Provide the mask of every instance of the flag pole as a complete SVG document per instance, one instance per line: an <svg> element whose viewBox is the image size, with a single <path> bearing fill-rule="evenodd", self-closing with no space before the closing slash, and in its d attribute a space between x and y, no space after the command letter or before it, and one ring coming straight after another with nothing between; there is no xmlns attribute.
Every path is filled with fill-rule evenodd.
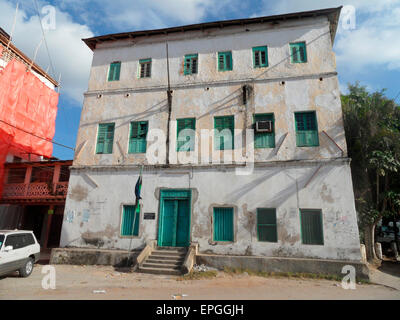
<svg viewBox="0 0 400 320"><path fill-rule="evenodd" d="M130 242L128 253L128 259L127 263L129 266L129 260L131 248L133 233L135 228L136 218L137 214L136 216L137 207L140 203L140 199L136 198L134 209L134 216L132 228L132 236ZM143 169L143 164L140 169L140 173L139 175L140 183L141 181ZM139 189L139 193L142 185L140 184Z"/></svg>

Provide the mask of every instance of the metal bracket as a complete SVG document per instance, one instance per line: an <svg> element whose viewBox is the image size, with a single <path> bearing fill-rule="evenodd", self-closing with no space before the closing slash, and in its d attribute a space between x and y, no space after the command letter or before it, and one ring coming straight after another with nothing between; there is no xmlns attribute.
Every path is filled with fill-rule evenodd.
<svg viewBox="0 0 400 320"><path fill-rule="evenodd" d="M335 144L337 148L341 150L342 154L342 156L344 155L344 151L334 140L334 139L329 136L326 131L323 130L322 132Z"/></svg>
<svg viewBox="0 0 400 320"><path fill-rule="evenodd" d="M306 183L303 188L306 188L308 185L312 180L320 169L321 169L322 165L320 165L315 171L310 178Z"/></svg>
<svg viewBox="0 0 400 320"><path fill-rule="evenodd" d="M275 154L276 156L279 150L286 138L288 134L288 132L286 133L285 134L282 141L277 148L275 152Z"/></svg>

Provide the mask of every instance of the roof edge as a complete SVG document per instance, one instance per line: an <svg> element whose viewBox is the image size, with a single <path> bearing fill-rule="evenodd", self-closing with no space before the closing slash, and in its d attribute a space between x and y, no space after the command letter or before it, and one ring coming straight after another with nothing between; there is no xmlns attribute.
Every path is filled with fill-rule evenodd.
<svg viewBox="0 0 400 320"><path fill-rule="evenodd" d="M162 34L167 35L171 33L202 30L212 28L220 28L238 25L254 24L268 22L272 22L280 20L286 20L306 18L318 16L327 16L330 24L332 44L335 38L339 19L341 10L343 6L338 7L291 13L277 15L252 18L225 20L180 26L158 29L136 31L110 34L82 39L82 40L92 51L96 49L96 44L101 42L121 40L138 37L162 35Z"/></svg>

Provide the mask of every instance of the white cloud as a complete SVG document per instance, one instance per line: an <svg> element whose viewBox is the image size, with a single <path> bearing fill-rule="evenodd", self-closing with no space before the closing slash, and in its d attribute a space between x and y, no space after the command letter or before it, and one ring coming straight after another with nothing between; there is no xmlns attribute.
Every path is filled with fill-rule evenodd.
<svg viewBox="0 0 400 320"><path fill-rule="evenodd" d="M118 0L111 1L107 0L55 0L51 2L56 8L56 29L45 31L46 38L56 74L49 68L49 73L57 80L61 72L61 93L67 95L81 105L83 94L87 85L91 64L92 52L80 39L95 36L91 30L107 30L103 33L129 31L136 28L147 29L201 22L208 12L219 9L229 2L229 0L221 0L217 2L210 0L138 0L134 1ZM27 55L32 58L36 47L39 43L42 35L38 18L33 2L21 2L13 37L13 43ZM16 3L16 0L2 0L0 4L0 17L1 25L6 31L11 32ZM45 71L50 64L44 43L42 43L37 56L36 61ZM45 0L38 0L40 9L45 5L50 4Z"/></svg>
<svg viewBox="0 0 400 320"><path fill-rule="evenodd" d="M335 48L337 56L337 62L354 72L368 72L374 67L383 68L389 70L400 70L400 43L399 39L400 29L400 7L393 6L377 11L362 20L358 19L356 29L352 30L342 30L338 36Z"/></svg>
<svg viewBox="0 0 400 320"><path fill-rule="evenodd" d="M59 0L59 6L81 15L83 7L86 14L80 17L85 20L86 24L96 26L107 23L108 29L129 31L125 29L135 28L148 29L175 25L175 23L188 24L199 22L213 8L228 3L228 0L221 0L217 2L210 0L139 0L126 2L126 0Z"/></svg>
<svg viewBox="0 0 400 320"><path fill-rule="evenodd" d="M68 13L63 12L57 9L56 14L56 29L45 31L46 38L56 75L52 74L50 67L49 72L56 81L61 73L61 93L66 94L81 105L83 98L83 93L87 85L90 70L92 54L91 50L81 41L81 38L90 37L94 35L88 27L74 22ZM32 8L24 7L24 2L21 3L18 13L15 28L12 39L14 44L29 57L33 58L35 49L41 41L42 34L38 16L28 14L27 12L32 13ZM0 18L2 28L10 33L11 31L15 12L15 5L7 0L0 2ZM35 62L46 70L50 64L45 45L43 42L38 52L37 57Z"/></svg>
<svg viewBox="0 0 400 320"><path fill-rule="evenodd" d="M279 1L263 0L265 11L269 11L271 13L285 13L321 9L326 8L337 7L347 5L353 5L357 10L370 12L374 12L384 10L393 6L399 2L398 0L330 0L317 0L319 1L311 0L281 0Z"/></svg>
<svg viewBox="0 0 400 320"><path fill-rule="evenodd" d="M281 0L277 2L269 0L264 0L264 9L263 14L273 14L311 10L324 8L337 7L343 5L353 5L356 10L356 29L352 30L344 30L339 27L335 43L335 49L337 56L338 65L349 72L367 72L374 68L384 68L388 70L400 70L400 43L399 39L400 29L400 0L342 0L304 0L300 1L296 0Z"/></svg>

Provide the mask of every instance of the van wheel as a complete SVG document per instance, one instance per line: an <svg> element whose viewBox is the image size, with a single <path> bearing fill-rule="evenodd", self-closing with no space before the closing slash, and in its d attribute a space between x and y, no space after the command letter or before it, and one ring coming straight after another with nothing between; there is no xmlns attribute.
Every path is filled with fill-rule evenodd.
<svg viewBox="0 0 400 320"><path fill-rule="evenodd" d="M24 265L24 266L19 269L19 275L22 277L27 277L32 273L34 264L34 260L32 258L28 258Z"/></svg>

